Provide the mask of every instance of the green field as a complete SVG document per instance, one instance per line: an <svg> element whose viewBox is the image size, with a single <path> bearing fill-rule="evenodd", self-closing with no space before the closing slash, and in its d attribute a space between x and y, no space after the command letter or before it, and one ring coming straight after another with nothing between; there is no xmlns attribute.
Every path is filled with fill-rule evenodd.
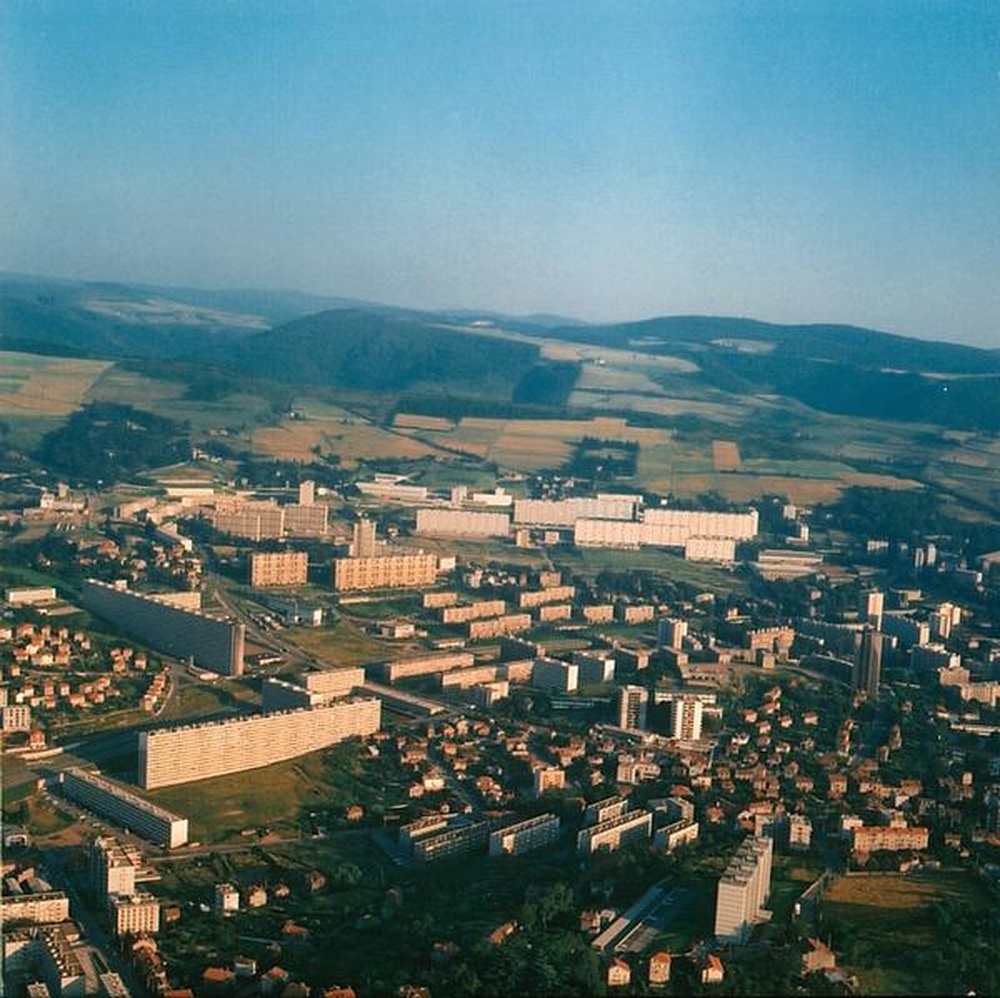
<svg viewBox="0 0 1000 998"><path fill-rule="evenodd" d="M192 840L207 842L236 841L242 829L268 826L278 836L298 835L300 809L325 797L327 786L324 777L323 753L313 753L264 768L152 791L147 794L154 802L168 809L189 816Z"/></svg>
<svg viewBox="0 0 1000 998"><path fill-rule="evenodd" d="M823 924L845 925L850 940L838 962L844 970L857 976L861 984L861 992L869 994L937 994L949 983L948 978L928 974L928 957L942 942L936 911L944 902L969 905L986 913L988 902L970 874L956 872L906 876L878 874L839 878L825 895L821 907Z"/></svg>

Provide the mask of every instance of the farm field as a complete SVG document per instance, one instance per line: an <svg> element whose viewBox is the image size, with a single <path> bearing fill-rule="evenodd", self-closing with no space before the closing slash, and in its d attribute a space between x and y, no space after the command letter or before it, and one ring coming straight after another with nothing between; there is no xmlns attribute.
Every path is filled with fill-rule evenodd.
<svg viewBox="0 0 1000 998"><path fill-rule="evenodd" d="M342 410L338 414L316 413L310 410L302 419L283 419L278 425L262 427L252 434L253 449L263 455L290 460L309 461L315 459L317 447L322 454L339 454L345 467L354 467L363 459L389 458L418 459L443 453L439 449L403 432L392 432Z"/></svg>
<svg viewBox="0 0 1000 998"><path fill-rule="evenodd" d="M112 364L108 361L89 360L0 351L0 415L31 416L66 416L81 405L93 385Z"/></svg>

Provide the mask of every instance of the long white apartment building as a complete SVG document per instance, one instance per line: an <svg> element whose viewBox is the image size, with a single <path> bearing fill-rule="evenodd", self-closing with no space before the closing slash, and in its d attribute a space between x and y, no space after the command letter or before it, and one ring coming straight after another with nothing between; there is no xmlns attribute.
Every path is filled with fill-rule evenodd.
<svg viewBox="0 0 1000 998"><path fill-rule="evenodd" d="M628 521L634 519L638 500L636 496L609 496L576 497L559 500L533 499L517 499L514 503L514 523L542 527L573 527L577 520L586 519L617 520Z"/></svg>
<svg viewBox="0 0 1000 998"><path fill-rule="evenodd" d="M652 813L644 809L626 813L593 826L581 829L577 838L577 852L582 855L589 855L603 851L614 851L634 841L650 837L652 833Z"/></svg>
<svg viewBox="0 0 1000 998"><path fill-rule="evenodd" d="M0 901L0 921L5 927L17 922L27 922L35 924L46 924L62 922L69 919L70 911L69 897L63 891L47 891L43 892L17 895L4 895Z"/></svg>
<svg viewBox="0 0 1000 998"><path fill-rule="evenodd" d="M765 905L769 896L773 848L773 840L768 837L751 837L744 840L731 860L718 884L714 932L719 941L739 944L746 941L755 924L767 919Z"/></svg>
<svg viewBox="0 0 1000 998"><path fill-rule="evenodd" d="M556 814L546 813L499 829L491 833L489 843L489 852L490 856L511 855L519 855L545 846L558 840L560 833L560 819Z"/></svg>
<svg viewBox="0 0 1000 998"><path fill-rule="evenodd" d="M510 533L511 518L509 513L492 511L479 511L459 509L425 508L417 510L416 521L416 533L440 536L468 537L473 538L508 537Z"/></svg>
<svg viewBox="0 0 1000 998"><path fill-rule="evenodd" d="M180 784L257 768L331 746L353 736L366 736L380 729L381 701L374 697L350 697L330 704L304 709L254 715L141 732L139 738L139 782L146 789Z"/></svg>
<svg viewBox="0 0 1000 998"><path fill-rule="evenodd" d="M57 787L71 800L158 845L172 849L186 844L189 834L189 822L187 818L173 813L140 797L124 787L102 776L74 767L59 774Z"/></svg>

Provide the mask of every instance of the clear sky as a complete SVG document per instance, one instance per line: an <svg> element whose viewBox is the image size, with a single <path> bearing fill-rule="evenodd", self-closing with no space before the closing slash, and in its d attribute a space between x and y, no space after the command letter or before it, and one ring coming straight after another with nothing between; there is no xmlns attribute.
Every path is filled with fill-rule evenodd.
<svg viewBox="0 0 1000 998"><path fill-rule="evenodd" d="M462 306L618 320L681 313L744 315L774 321L844 321L915 335L1000 347L1000 1L809 2L411 0L219 2L6 0L0 4L0 268L47 275L204 286L289 288L424 307Z"/></svg>

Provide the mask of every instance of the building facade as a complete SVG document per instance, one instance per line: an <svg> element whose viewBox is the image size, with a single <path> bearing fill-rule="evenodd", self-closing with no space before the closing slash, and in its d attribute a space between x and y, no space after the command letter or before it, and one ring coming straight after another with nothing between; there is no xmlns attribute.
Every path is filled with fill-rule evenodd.
<svg viewBox="0 0 1000 998"><path fill-rule="evenodd" d="M139 777L141 785L147 789L179 784L261 767L336 744L352 736L366 736L380 729L381 703L377 698L351 697L331 704L308 709L256 715L141 732L139 738Z"/></svg>
<svg viewBox="0 0 1000 998"><path fill-rule="evenodd" d="M755 924L763 919L762 912L769 896L773 847L773 839L765 837L752 837L744 840L730 862L718 885L715 916L715 935L720 941L738 944L745 942Z"/></svg>
<svg viewBox="0 0 1000 998"><path fill-rule="evenodd" d="M175 814L139 797L124 787L105 778L79 769L69 769L60 774L59 787L66 796L94 812L158 845L175 848L185 844L189 835L188 819Z"/></svg>
<svg viewBox="0 0 1000 998"><path fill-rule="evenodd" d="M249 558L249 582L252 587L302 586L306 584L308 576L308 556L306 552L290 551L286 552L253 552Z"/></svg>

